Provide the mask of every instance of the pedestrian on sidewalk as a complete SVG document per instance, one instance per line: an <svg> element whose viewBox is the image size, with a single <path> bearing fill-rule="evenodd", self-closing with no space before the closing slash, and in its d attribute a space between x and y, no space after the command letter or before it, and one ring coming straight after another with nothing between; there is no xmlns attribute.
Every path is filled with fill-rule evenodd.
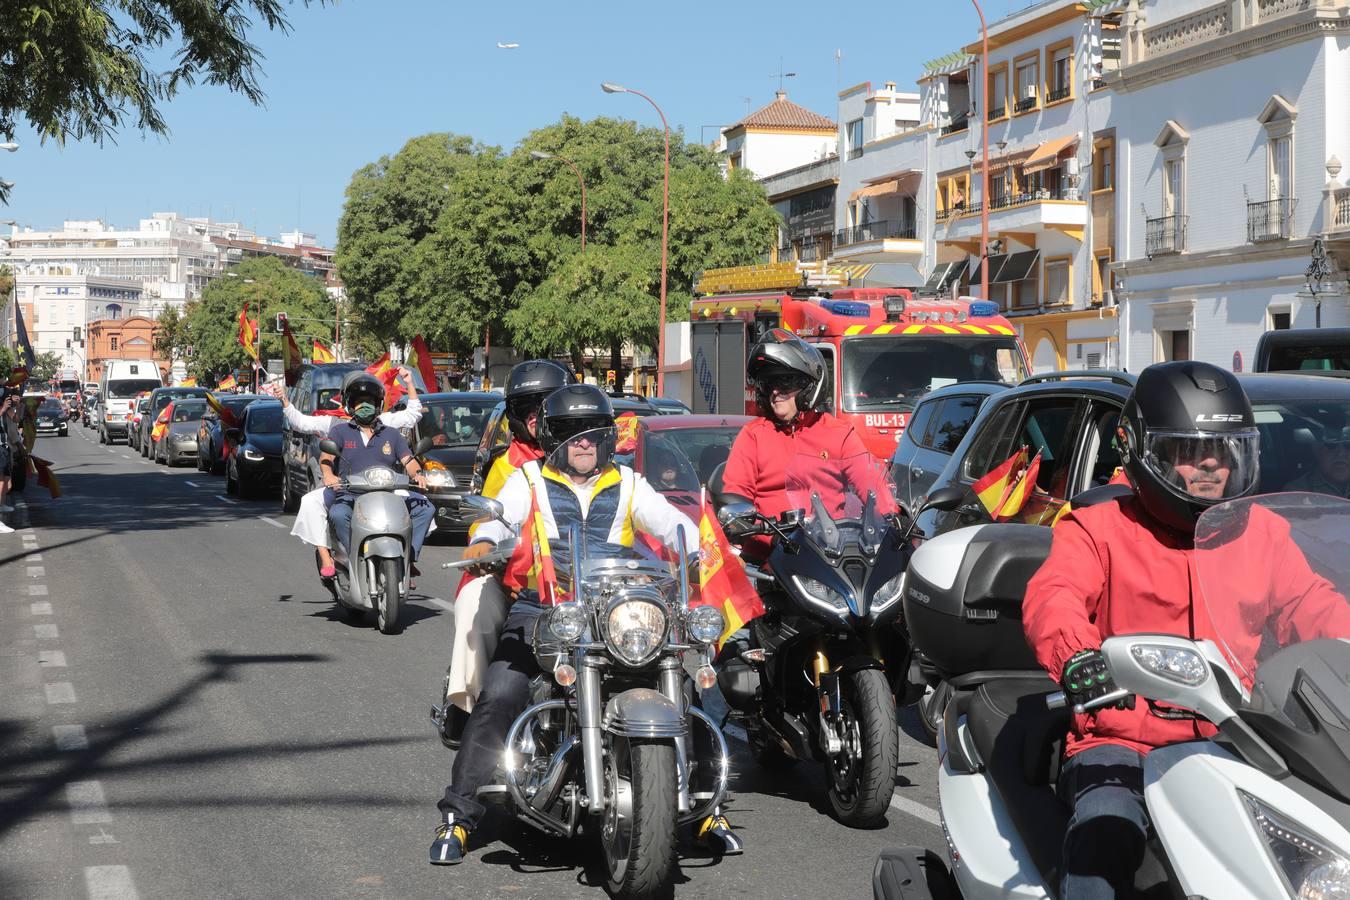
<svg viewBox="0 0 1350 900"><path fill-rule="evenodd" d="M3 398L0 402L0 513L13 512L14 507L5 502L11 486L12 467L15 459L14 448L21 439L17 423L17 409L19 402L17 395L6 388L0 388L3 393ZM4 522L0 522L0 534L11 533L14 529Z"/></svg>

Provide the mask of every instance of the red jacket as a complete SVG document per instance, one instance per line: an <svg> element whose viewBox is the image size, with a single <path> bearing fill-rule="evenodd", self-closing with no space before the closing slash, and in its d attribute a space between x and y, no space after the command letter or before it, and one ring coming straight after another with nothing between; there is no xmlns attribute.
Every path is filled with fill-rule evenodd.
<svg viewBox="0 0 1350 900"><path fill-rule="evenodd" d="M1167 633L1198 639L1225 637L1228 656L1249 683L1262 631L1269 623L1286 644L1295 632L1304 639L1316 636L1350 636L1350 606L1325 579L1314 573L1289 535L1288 522L1264 508L1253 506L1240 536L1205 552L1223 555L1204 562L1207 595L1225 598L1215 615L1233 618L1217 629L1199 595L1193 541L1159 526L1133 496L1072 511L1054 528L1051 554L1028 584L1022 612L1025 634L1040 664L1058 681L1066 661L1080 650L1099 648L1106 637L1140 632ZM1216 731L1207 721L1159 717L1141 697L1133 710L1106 709L1075 717L1065 752L1070 755L1101 744L1118 744L1146 753L1154 747L1211 735ZM1224 585L1212 584L1216 572L1224 573Z"/></svg>

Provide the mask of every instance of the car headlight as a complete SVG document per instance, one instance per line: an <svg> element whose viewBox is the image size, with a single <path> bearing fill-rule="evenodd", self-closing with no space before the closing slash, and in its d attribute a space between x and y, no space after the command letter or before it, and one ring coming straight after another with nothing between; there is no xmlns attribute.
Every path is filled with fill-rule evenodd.
<svg viewBox="0 0 1350 900"><path fill-rule="evenodd" d="M883 610L899 599L902 595L904 586L905 572L901 572L881 585L873 595L871 609L873 613Z"/></svg>
<svg viewBox="0 0 1350 900"><path fill-rule="evenodd" d="M793 575L793 580L800 591L811 600L831 611L839 612L848 609L847 597L817 579Z"/></svg>
<svg viewBox="0 0 1350 900"><path fill-rule="evenodd" d="M581 604L573 602L559 604L550 611L548 623L550 631L559 639L565 642L575 641L584 633L586 625L586 613Z"/></svg>
<svg viewBox="0 0 1350 900"><path fill-rule="evenodd" d="M705 644L711 644L717 641L725 631L726 623L723 613L715 607L709 606L700 606L689 610L686 620L686 627L690 638L697 642Z"/></svg>
<svg viewBox="0 0 1350 900"><path fill-rule="evenodd" d="M1325 841L1293 823L1249 794L1239 791L1278 868L1286 879L1291 898L1295 900L1343 900L1350 897L1350 861L1329 847Z"/></svg>
<svg viewBox="0 0 1350 900"><path fill-rule="evenodd" d="M453 489L456 485L453 475L448 471L441 469L439 470L428 467L424 472L426 483L429 488Z"/></svg>
<svg viewBox="0 0 1350 900"><path fill-rule="evenodd" d="M261 461L265 458L263 454L259 453L251 448L245 447L243 454L244 458L251 461Z"/></svg>
<svg viewBox="0 0 1350 900"><path fill-rule="evenodd" d="M622 661L632 665L639 665L647 661L659 647L666 633L667 617L665 610L657 603L644 599L620 600L610 608L607 617L607 643L613 653Z"/></svg>
<svg viewBox="0 0 1350 900"><path fill-rule="evenodd" d="M395 480L395 473L389 468L376 466L368 469L361 473L370 487L381 488L392 485Z"/></svg>

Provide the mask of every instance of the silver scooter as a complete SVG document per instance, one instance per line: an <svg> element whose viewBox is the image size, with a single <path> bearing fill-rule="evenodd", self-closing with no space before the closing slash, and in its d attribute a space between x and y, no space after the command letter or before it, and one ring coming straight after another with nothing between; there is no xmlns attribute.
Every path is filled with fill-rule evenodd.
<svg viewBox="0 0 1350 900"><path fill-rule="evenodd" d="M351 546L355 552L350 557L339 541L330 520L329 530L336 574L330 585L335 601L357 620L374 611L379 632L389 634L397 632L400 611L409 594L413 548L411 520L404 497L395 492L421 490L406 474L384 466L373 466L361 472L348 474L340 486L342 490L356 495L352 517ZM335 442L324 439L319 445L323 452L338 457L342 454ZM425 451L420 442L413 455Z"/></svg>

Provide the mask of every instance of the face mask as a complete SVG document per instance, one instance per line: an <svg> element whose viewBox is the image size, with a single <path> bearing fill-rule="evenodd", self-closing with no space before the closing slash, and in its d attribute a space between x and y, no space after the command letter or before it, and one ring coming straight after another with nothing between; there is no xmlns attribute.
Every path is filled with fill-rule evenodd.
<svg viewBox="0 0 1350 900"><path fill-rule="evenodd" d="M378 411L374 404L368 403L360 403L355 409L353 415L354 419L360 423L367 424L371 422L376 418Z"/></svg>

